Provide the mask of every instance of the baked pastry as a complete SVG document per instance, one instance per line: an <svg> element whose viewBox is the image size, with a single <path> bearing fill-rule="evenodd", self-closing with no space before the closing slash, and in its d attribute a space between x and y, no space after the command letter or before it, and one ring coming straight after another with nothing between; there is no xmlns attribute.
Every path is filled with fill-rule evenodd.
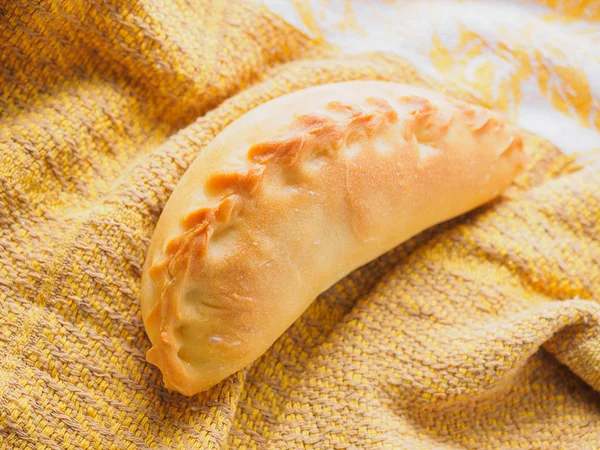
<svg viewBox="0 0 600 450"><path fill-rule="evenodd" d="M180 181L164 209L154 233L143 272L141 295L143 318L152 345L146 359L160 368L167 388L189 395L204 391L258 358L302 313L318 295L346 275L428 227L468 211L499 195L525 163L520 132L490 111L454 100L429 90L396 83L359 81L319 86L280 97L254 109L227 127L195 160Z"/></svg>

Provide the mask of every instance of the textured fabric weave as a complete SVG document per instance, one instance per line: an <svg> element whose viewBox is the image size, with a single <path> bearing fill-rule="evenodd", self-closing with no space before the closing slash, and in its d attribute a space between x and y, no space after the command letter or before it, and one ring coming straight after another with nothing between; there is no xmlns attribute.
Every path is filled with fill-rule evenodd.
<svg viewBox="0 0 600 450"><path fill-rule="evenodd" d="M312 85L354 79L396 80L427 86L470 101L471 97L426 79L398 57L375 54L347 56L305 36L264 8L247 3L205 0L133 1L17 0L0 4L0 449L293 448L495 449L500 448L600 448L600 264L600 177L593 167L580 167L547 142L530 135L526 141L532 164L501 200L428 231L349 276L320 297L259 361L206 393L189 398L163 389L159 371L144 360L150 344L143 329L138 298L141 267L155 222L178 179L192 161L221 129L246 111L276 96Z"/></svg>

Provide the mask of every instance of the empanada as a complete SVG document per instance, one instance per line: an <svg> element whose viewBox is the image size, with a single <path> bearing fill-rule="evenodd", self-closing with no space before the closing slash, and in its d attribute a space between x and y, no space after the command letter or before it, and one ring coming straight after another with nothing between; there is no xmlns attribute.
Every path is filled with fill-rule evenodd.
<svg viewBox="0 0 600 450"><path fill-rule="evenodd" d="M228 126L195 160L180 181L166 205L154 233L144 268L141 293L143 319L153 347L147 352L147 360L161 369L167 388L189 395L204 391L258 358L302 313L318 295L347 274L431 226L468 211L499 195L511 182L525 162L520 132L491 111L457 101L429 90L391 82L361 81L318 86L280 97L249 112Z"/></svg>

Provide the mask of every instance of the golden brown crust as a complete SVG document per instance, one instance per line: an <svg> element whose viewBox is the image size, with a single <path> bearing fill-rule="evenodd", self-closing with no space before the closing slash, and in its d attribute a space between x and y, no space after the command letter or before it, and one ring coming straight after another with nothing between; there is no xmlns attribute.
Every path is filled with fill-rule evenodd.
<svg viewBox="0 0 600 450"><path fill-rule="evenodd" d="M185 271L191 258L198 260L205 257L211 234L217 226L228 221L235 206L242 207L243 198L252 194L260 182L266 165L276 160L289 164L298 161L300 152L309 153L322 145L337 149L341 141L350 144L365 134L368 138L386 123L394 123L397 119L397 114L384 99L368 98L367 102L375 107L375 111L367 113L355 105L347 105L337 102L330 102L325 109L339 113L341 117L337 119L306 114L298 117L291 125L282 138L260 142L251 146L248 152L248 159L256 163L244 172L216 172L209 177L205 186L206 191L222 199L216 206L199 208L183 217L182 222L184 232L169 241L163 258L148 269L152 280L164 278L161 298L150 311L149 320L159 322L160 337L147 354L148 361L158 366L175 380L183 373L177 353L178 349L174 337L174 323L180 315L178 284L172 282L180 272Z"/></svg>
<svg viewBox="0 0 600 450"><path fill-rule="evenodd" d="M385 180L401 183L399 172L407 178L423 171L422 182L442 183L436 178L454 174L457 168L445 174L444 158L465 159L458 147L468 132L469 146L492 145L481 158L493 162L503 154L512 153L511 159L491 183L464 175L465 183L480 184L487 192L439 212L432 211L422 222L426 227L465 210L491 198L510 181L522 163L522 146L519 134L488 111L460 103L449 103L445 98L443 109L430 100L439 98L428 91L415 90L415 95L367 96L356 102L327 101L320 112L303 112L268 139L250 144L234 170L229 167L207 170L203 184L194 186L194 190L203 190L204 196L198 207L186 212L175 213L169 221L179 221L172 228L179 231L165 239L166 232L156 233L162 251L154 245L148 257L143 305L146 312L144 320L153 344L146 358L161 369L168 387L190 395L208 387L241 367L236 358L245 364L259 355L276 333L263 333L255 328L254 321L271 319L260 302L270 303L255 296L262 289L260 280L244 278L246 274L262 273L276 277L289 272L304 282L306 268L301 264L304 253L282 266L281 257L271 240L291 238L279 234L284 218L267 222L261 217L270 213L256 205L286 205L284 211L297 210L293 204L311 200L307 193L332 197L332 202L344 203L343 211L331 212L347 242L357 238L365 247L360 255L350 258L349 266L365 262L402 240L420 230L410 221L405 232L396 237L383 236L387 210L386 202L397 198L399 187L386 184L372 194L383 198L369 202L369 189L378 182L378 173ZM245 246L220 244L216 250L224 254L207 259L212 236L226 236L226 230L248 237ZM294 176L292 197L284 197L283 188L273 196L267 192L277 178ZM212 315L217 319L204 327L218 330L201 339L186 327L188 322L201 326ZM336 174L346 177L343 193L327 180ZM189 332L191 341L207 349L182 349ZM412 88L397 88L391 83L381 83L385 90L413 92ZM227 263L231 267L222 277L206 278L212 273L223 273L221 266ZM203 375L202 369L189 364L211 366L216 373ZM305 304L315 288L310 287L300 300ZM351 162L358 144L362 159ZM310 233L319 233L316 224L309 223ZM291 322L287 316L282 319L286 328ZM276 280L272 291L286 280ZM372 250L366 243L379 240ZM263 260L260 272L255 261ZM251 336L257 336L257 343L249 342ZM419 151L440 153L427 156ZM304 197L294 194L302 188ZM232 149L231 154L239 154L240 150ZM243 280L235 280L236 272ZM344 222L351 226L346 232Z"/></svg>

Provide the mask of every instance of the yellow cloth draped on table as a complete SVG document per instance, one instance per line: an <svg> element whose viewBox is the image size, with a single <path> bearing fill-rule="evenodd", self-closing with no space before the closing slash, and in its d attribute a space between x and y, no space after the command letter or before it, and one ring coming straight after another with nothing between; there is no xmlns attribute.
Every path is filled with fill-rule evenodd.
<svg viewBox="0 0 600 450"><path fill-rule="evenodd" d="M532 164L501 200L424 233L346 278L320 297L261 359L206 393L188 398L164 389L159 371L144 360L150 344L143 329L138 298L141 267L153 228L171 191L186 168L219 131L246 111L281 94L323 83L360 79L393 80L428 86L473 102L471 96L422 76L400 57L376 53L349 56L296 30L263 6L231 1L13 1L0 4L0 449L50 448L81 449L200 448L405 448L409 449L600 448L600 235L600 175L534 135L525 139Z"/></svg>

